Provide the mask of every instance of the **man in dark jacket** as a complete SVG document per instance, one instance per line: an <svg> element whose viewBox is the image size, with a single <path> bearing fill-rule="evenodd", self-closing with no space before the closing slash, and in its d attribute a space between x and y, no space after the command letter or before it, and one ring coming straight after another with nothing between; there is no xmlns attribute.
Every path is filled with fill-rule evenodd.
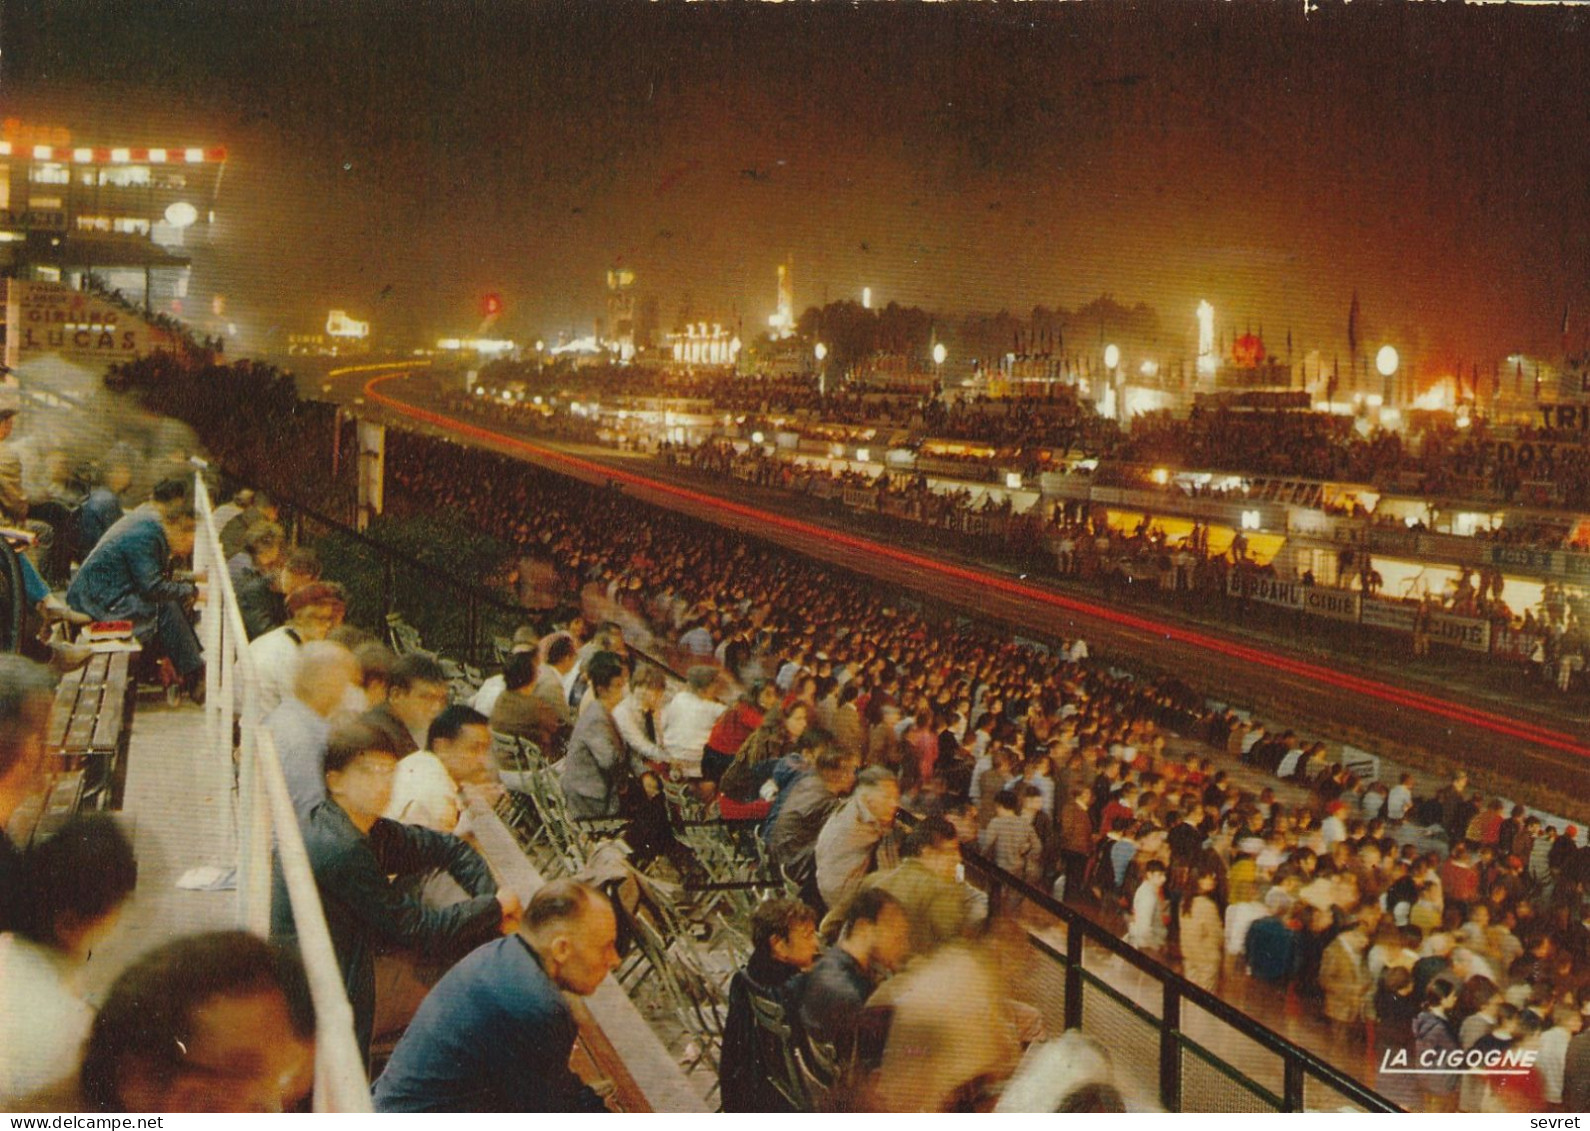
<svg viewBox="0 0 1590 1131"><path fill-rule="evenodd" d="M485 861L459 838L380 818L390 802L396 757L381 732L361 723L348 723L330 733L325 760L327 798L312 807L303 823L304 840L354 1014L355 1032L362 1052L368 1057L375 1007L374 954L379 950L410 947L439 958L464 953L495 935L516 929L520 907L515 896L498 889ZM433 869L447 871L472 898L441 908L428 906L392 879L422 875ZM286 899L277 899L273 935L288 936L295 933Z"/></svg>
<svg viewBox="0 0 1590 1131"><path fill-rule="evenodd" d="M381 1112L604 1111L603 1099L572 1072L569 1059L579 1029L564 993L588 997L617 965L616 922L610 902L601 892L570 880L558 880L541 887L529 901L522 933L483 944L447 973L425 998L373 1089L375 1108Z"/></svg>
<svg viewBox="0 0 1590 1131"><path fill-rule="evenodd" d="M817 955L816 914L797 899L774 898L759 906L751 916L753 952L747 965L731 978L720 1056L720 1093L724 1112L773 1112L794 1110L775 1082L787 1075L782 1052L757 1025L749 1000L753 994L783 1006L786 1020L796 1032L795 1007L786 992L795 976L811 967Z"/></svg>

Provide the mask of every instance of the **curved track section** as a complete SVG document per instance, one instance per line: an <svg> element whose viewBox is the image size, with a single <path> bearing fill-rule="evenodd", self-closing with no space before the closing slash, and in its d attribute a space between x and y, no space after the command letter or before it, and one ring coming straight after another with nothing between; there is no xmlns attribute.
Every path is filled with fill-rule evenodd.
<svg viewBox="0 0 1590 1131"><path fill-rule="evenodd" d="M364 397L390 411L469 441L586 480L622 483L637 498L779 543L791 549L1009 623L1056 635L1084 635L1152 666L1189 676L1207 692L1273 706L1301 723L1373 734L1395 743L1424 750L1457 764L1482 766L1513 780L1529 781L1581 797L1590 796L1590 744L1543 721L1502 714L1266 648L1125 611L655 479L503 433L402 400L381 387L410 375L410 365L367 380Z"/></svg>

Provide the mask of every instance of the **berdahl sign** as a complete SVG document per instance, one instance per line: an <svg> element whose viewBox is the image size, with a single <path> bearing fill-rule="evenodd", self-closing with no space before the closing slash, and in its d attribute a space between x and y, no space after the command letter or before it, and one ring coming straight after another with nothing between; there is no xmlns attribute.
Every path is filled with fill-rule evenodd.
<svg viewBox="0 0 1590 1131"><path fill-rule="evenodd" d="M1228 578L1228 593L1234 597L1242 597L1281 607L1297 609L1314 615L1357 623L1359 619L1361 598L1357 592L1327 588L1263 577L1240 578L1234 574Z"/></svg>

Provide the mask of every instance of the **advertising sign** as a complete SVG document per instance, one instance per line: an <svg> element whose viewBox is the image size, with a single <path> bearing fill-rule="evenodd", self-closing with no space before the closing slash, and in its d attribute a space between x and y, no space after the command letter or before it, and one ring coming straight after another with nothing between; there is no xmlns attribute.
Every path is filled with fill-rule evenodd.
<svg viewBox="0 0 1590 1131"><path fill-rule="evenodd" d="M104 299L55 284L25 280L6 281L6 364L15 367L37 358L53 356L94 364L108 364L130 360L172 345L171 337Z"/></svg>

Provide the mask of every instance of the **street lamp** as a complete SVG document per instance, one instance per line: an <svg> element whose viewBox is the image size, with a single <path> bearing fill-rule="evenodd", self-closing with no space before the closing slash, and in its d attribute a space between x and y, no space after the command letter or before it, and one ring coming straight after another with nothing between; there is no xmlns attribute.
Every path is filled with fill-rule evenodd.
<svg viewBox="0 0 1590 1131"><path fill-rule="evenodd" d="M941 392L943 388L942 381L942 366L947 356L947 350L943 342L936 342L932 349L932 357L935 367L935 381Z"/></svg>
<svg viewBox="0 0 1590 1131"><path fill-rule="evenodd" d="M1399 357L1398 352L1391 344L1385 344L1377 352L1375 362L1377 370L1384 380L1384 388L1383 393L1384 403L1389 404L1393 403L1392 389L1394 377L1398 370L1399 364Z"/></svg>
<svg viewBox="0 0 1590 1131"><path fill-rule="evenodd" d="M828 354L828 347L820 341L814 345L814 356L819 366L819 396L826 396L826 366L823 364Z"/></svg>
<svg viewBox="0 0 1590 1131"><path fill-rule="evenodd" d="M1120 360L1120 349L1113 343L1106 346L1104 353L1104 361L1107 369L1113 373L1119 364Z"/></svg>

